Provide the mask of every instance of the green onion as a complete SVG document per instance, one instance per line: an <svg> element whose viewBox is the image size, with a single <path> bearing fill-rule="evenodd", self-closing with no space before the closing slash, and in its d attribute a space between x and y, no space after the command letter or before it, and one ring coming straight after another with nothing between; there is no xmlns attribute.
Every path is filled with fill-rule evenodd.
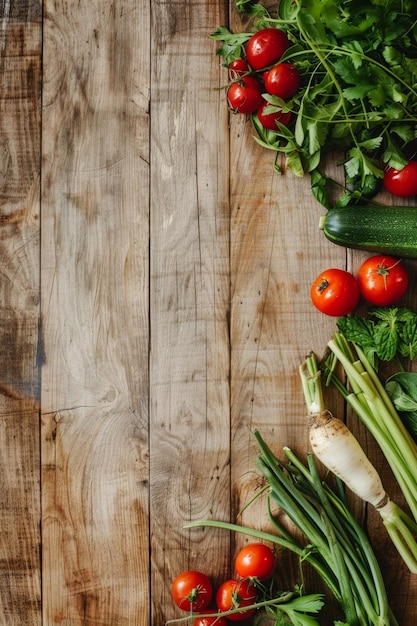
<svg viewBox="0 0 417 626"><path fill-rule="evenodd" d="M336 333L328 345L334 358L327 359L324 369L327 384L333 384L352 408L375 439L391 468L410 510L412 518L393 502L387 502L385 506L377 507L389 534L411 572L417 573L417 446L398 415L375 370L361 349L354 344L348 342L342 333ZM342 365L348 380L349 390L335 373L335 368L338 361Z"/></svg>
<svg viewBox="0 0 417 626"><path fill-rule="evenodd" d="M284 462L279 460L265 442L259 432L255 430L254 434L260 449L260 454L257 460L258 466L268 482L268 512L274 532L265 532L237 524L211 520L188 523L185 527L210 526L243 533L275 544L298 555L301 569L306 562L313 567L338 602L345 616L346 623L350 626L399 626L389 606L383 579L378 563L367 535L357 522L347 506L346 501L333 490L328 483L322 483L315 464L314 455L307 455L307 466L287 447L283 448L288 461ZM278 512L283 511L304 536L304 542L294 536L280 521L274 510L278 505ZM339 480L339 486L342 492L344 487ZM305 622L290 622L298 625Z"/></svg>

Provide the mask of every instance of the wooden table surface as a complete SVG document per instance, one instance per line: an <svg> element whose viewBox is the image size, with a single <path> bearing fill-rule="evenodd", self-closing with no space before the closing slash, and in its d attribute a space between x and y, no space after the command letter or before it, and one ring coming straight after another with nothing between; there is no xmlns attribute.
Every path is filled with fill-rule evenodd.
<svg viewBox="0 0 417 626"><path fill-rule="evenodd" d="M273 173L273 154L256 145L249 120L228 113L223 89L227 77L209 34L222 24L241 31L246 27L231 1L113 0L5 0L0 3L0 192L1 196L0 233L0 412L0 626L163 626L166 620L179 616L169 597L173 576L188 568L204 569L216 582L229 575L234 551L248 539L215 529L184 530L184 523L207 518L242 521L260 528L266 523L265 505L258 503L236 517L260 485L252 429L257 427L278 455L286 444L302 455L308 451L304 403L296 369L310 349L321 355L335 328L334 320L314 311L309 299L309 285L322 268L333 266L355 269L363 256L329 244L317 228L322 209L312 197L308 180ZM402 626L415 626L417 615L417 583L400 562L376 515L352 502L369 531L383 570L392 605ZM394 497L395 487L385 463L369 436L351 421ZM282 587L294 585L298 567L282 554ZM414 292L416 266L410 263Z"/></svg>

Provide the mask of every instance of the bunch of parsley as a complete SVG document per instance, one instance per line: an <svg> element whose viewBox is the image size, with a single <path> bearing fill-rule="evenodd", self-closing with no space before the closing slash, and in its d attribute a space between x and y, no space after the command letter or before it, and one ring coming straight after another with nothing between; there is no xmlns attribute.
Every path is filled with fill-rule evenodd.
<svg viewBox="0 0 417 626"><path fill-rule="evenodd" d="M312 189L315 196L326 208L330 208L328 189L334 182L323 174L320 167L325 155L336 150L345 154L343 161L345 179L344 192L335 204L343 205L355 199L372 196L378 188L386 165L400 170L417 151L417 3L413 0L279 0L275 15L253 0L236 0L236 8L254 18L255 30L272 26L285 30L292 44L281 59L296 66L301 75L301 88L288 102L273 96L265 96L274 111L277 107L292 113L292 124L287 127L280 125L277 131L264 130L254 114L253 119L258 136L257 141L263 146L285 156L286 167L300 177L306 173L312 174ZM226 65L244 53L244 45L252 33L233 34L224 26L210 36L223 42L217 52L222 56Z"/></svg>

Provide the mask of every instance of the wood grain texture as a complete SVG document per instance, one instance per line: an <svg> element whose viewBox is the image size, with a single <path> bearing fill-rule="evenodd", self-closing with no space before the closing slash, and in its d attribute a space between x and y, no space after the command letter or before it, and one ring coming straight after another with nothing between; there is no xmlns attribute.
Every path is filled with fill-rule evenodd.
<svg viewBox="0 0 417 626"><path fill-rule="evenodd" d="M297 368L311 349L321 356L336 325L311 308L309 286L320 270L334 265L356 271L365 253L347 251L327 242L317 228L322 209L313 199L308 179L296 179L290 172L274 173L272 153L255 144L250 119L228 113L224 90L228 75L209 36L220 24L241 32L250 27L229 1L102 0L6 0L0 3L0 520L0 626L164 626L168 619L185 616L171 601L170 586L175 575L190 567L206 571L216 584L233 573L233 554L250 539L214 529L185 529L184 523L211 518L268 528L265 501L260 498L240 513L261 487L253 429L257 428L279 456L286 444L302 455L308 450L304 403ZM368 530L384 574L391 602L401 626L414 626L417 615L417 580L403 567L377 515L350 496L355 513ZM334 394L327 395L331 410L345 417L380 472L393 500L399 495L393 478L372 437ZM299 581L299 567L290 554L279 554L281 585L289 588ZM406 261L411 277L410 294L403 303L416 308L417 261ZM320 626L332 625L338 610L330 602ZM323 589L312 572L305 571L307 590Z"/></svg>
<svg viewBox="0 0 417 626"><path fill-rule="evenodd" d="M46 2L44 18L43 140L42 201L42 326L44 341L44 361L42 371L42 497L43 521L43 622L68 626L147 623L149 619L148 549L148 374L148 246L149 170L148 119L149 105L149 3L135 1L110 3Z"/></svg>
<svg viewBox="0 0 417 626"><path fill-rule="evenodd" d="M214 2L181 3L164 1L153 3L153 42L151 133L151 352L150 477L153 625L162 626L169 616L177 615L170 596L171 580L184 569L208 566L214 579L226 574L229 563L229 538L227 532L202 530L183 531L184 522L206 518L228 519L230 507L229 424L229 224L227 115L219 85L222 78L214 44L207 36L224 17L224 3Z"/></svg>
<svg viewBox="0 0 417 626"><path fill-rule="evenodd" d="M0 342L1 349L0 370L0 524L1 530L0 553L0 625L5 626L12 624L29 624L35 626L40 625L41 580L40 575L40 526L39 431L39 377L37 367L39 312L39 183L41 38L40 3L34 3L32 12L17 3L7 3L2 14L0 37Z"/></svg>

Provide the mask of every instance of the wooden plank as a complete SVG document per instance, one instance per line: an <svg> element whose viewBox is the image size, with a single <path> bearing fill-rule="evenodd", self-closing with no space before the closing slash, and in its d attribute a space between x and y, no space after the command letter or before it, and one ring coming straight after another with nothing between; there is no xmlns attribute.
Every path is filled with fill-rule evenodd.
<svg viewBox="0 0 417 626"><path fill-rule="evenodd" d="M39 194L40 136L41 6L40 2L33 2L30 10L24 3L10 2L2 5L0 16L0 326L0 341L2 357L0 361L0 485L0 524L2 535L0 547L0 625L5 626L12 624L40 625L41 615L40 608L41 594L39 542L40 538L39 415L39 383L36 366L37 361L39 314Z"/></svg>
<svg viewBox="0 0 417 626"><path fill-rule="evenodd" d="M42 385L43 617L45 624L130 626L149 623L148 528L148 259L149 163L148 126L149 92L150 2L122 0L110 3L46 2L44 10L44 58L42 210L42 298L44 349Z"/></svg>
<svg viewBox="0 0 417 626"><path fill-rule="evenodd" d="M152 166L151 177L151 415L150 421L152 576L152 624L162 626L166 619L185 614L174 607L170 595L170 585L176 575L187 568L204 569L215 581L224 576L229 566L229 538L226 532L212 530L184 531L183 524L191 520L214 518L228 519L230 506L229 475L229 346L228 327L229 293L229 248L227 112L218 89L222 78L214 43L208 36L226 17L224 3L215 0L186 3L165 0L153 3L153 41L151 141Z"/></svg>

